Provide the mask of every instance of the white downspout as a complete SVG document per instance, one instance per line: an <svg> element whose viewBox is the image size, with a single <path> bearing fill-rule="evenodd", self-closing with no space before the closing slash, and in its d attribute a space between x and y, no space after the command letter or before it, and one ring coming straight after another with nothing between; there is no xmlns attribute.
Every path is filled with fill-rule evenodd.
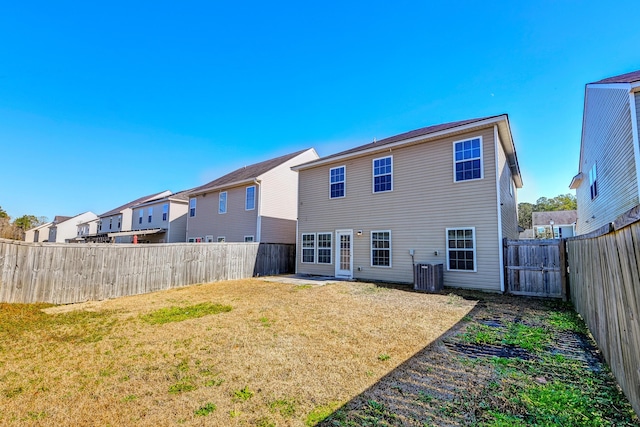
<svg viewBox="0 0 640 427"><path fill-rule="evenodd" d="M499 268L500 286L501 292L505 292L504 264L503 247L502 213L501 210L500 174L499 165L499 159L498 150L500 146L499 141L498 127L494 124L494 139L495 161L495 167L496 171L495 173L496 187L497 209L498 241Z"/></svg>
<svg viewBox="0 0 640 427"><path fill-rule="evenodd" d="M254 182L256 185L256 199L257 197L256 204L257 204L256 209L257 217L256 222L257 220L256 227L256 237L255 241L260 243L261 239L261 193L260 180L254 178Z"/></svg>
<svg viewBox="0 0 640 427"><path fill-rule="evenodd" d="M632 136L634 155L635 160L636 178L638 194L638 200L640 200L640 143L639 138L638 119L635 100L635 92L632 90L629 94L630 111L632 128Z"/></svg>

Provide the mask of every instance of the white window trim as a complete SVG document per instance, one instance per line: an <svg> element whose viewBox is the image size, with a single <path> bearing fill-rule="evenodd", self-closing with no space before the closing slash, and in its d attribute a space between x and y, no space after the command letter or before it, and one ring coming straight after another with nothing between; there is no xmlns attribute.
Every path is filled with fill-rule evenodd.
<svg viewBox="0 0 640 427"><path fill-rule="evenodd" d="M301 263L306 264L316 264L317 258L317 238L316 233L301 233L300 242L300 257ZM308 236L309 235L314 236L313 241L314 245L313 248L313 252L314 258L312 262L304 261L304 250L307 249L311 249L309 248L305 248L304 245L304 236Z"/></svg>
<svg viewBox="0 0 640 427"><path fill-rule="evenodd" d="M346 196L346 165L341 165L343 166L337 166L329 169L329 199L334 199L345 198ZM332 197L331 192L331 184L332 186L331 177L331 171L332 171L336 169L340 169L341 168L345 169L344 170L344 174L343 172L344 177L343 181L340 181L344 184L343 187L344 187L342 196L334 197Z"/></svg>
<svg viewBox="0 0 640 427"><path fill-rule="evenodd" d="M248 211L255 210L256 200L256 187L257 186L253 185L245 188L245 210ZM247 208L247 204L248 198L247 200L248 192L250 188L252 188L254 189L253 198L253 207L251 208Z"/></svg>
<svg viewBox="0 0 640 427"><path fill-rule="evenodd" d="M453 183L461 183L474 181L478 181L484 179L484 150L483 139L482 135L478 135L480 136L475 136L466 138L461 140L454 141L452 144L453 173ZM456 166L457 162L455 157L456 153L455 147L456 143L458 143L473 140L478 138L480 141L480 178L476 178L464 180L456 181ZM462 160L459 162L468 161L470 160Z"/></svg>
<svg viewBox="0 0 640 427"><path fill-rule="evenodd" d="M218 214L226 214L228 209L227 210L228 198L227 191L222 191L219 193L218 208ZM221 202L223 198L223 193L224 195L224 211L221 210Z"/></svg>
<svg viewBox="0 0 640 427"><path fill-rule="evenodd" d="M169 211L169 204L163 204L162 221L167 221L169 217L168 215Z"/></svg>
<svg viewBox="0 0 640 427"><path fill-rule="evenodd" d="M334 251L333 250L334 244L335 238L334 240L333 232L317 232L316 235L314 242L315 242L315 260L317 264L326 265L333 265L333 255ZM323 234L330 236L330 241L331 245L328 249L329 249L329 258L330 262L327 263L319 261L319 249L320 251L318 236ZM321 248L326 249L328 248Z"/></svg>
<svg viewBox="0 0 640 427"><path fill-rule="evenodd" d="M206 235L205 238L205 243L212 243L214 242L213 238L213 235Z"/></svg>
<svg viewBox="0 0 640 427"><path fill-rule="evenodd" d="M391 230L370 230L370 248L369 246L370 253L370 267L375 268L383 268L387 269L392 268L393 264L392 263L392 234ZM373 233L389 233L389 265L387 266L373 265L373 252L374 251L373 244Z"/></svg>
<svg viewBox="0 0 640 427"><path fill-rule="evenodd" d="M217 239L216 239L218 243L226 243L226 236L217 236Z"/></svg>
<svg viewBox="0 0 640 427"><path fill-rule="evenodd" d="M246 235L248 236L244 236L244 242L247 243L254 243L255 241L255 237L252 235ZM246 239L248 238L252 239L249 241Z"/></svg>
<svg viewBox="0 0 640 427"><path fill-rule="evenodd" d="M394 188L394 177L393 179L394 171L394 166L393 155L389 155L381 157L372 159L372 192L373 194L393 192ZM391 173L390 171L391 179L391 189L389 190L375 192L375 188L375 161L385 159L390 157L391 161Z"/></svg>
<svg viewBox="0 0 640 427"><path fill-rule="evenodd" d="M462 273L477 273L477 254L476 231L476 227L451 227L445 229L446 260L446 267L447 271ZM448 242L448 234L450 230L472 230L473 234L473 256L474 270L466 270L450 269L450 250Z"/></svg>
<svg viewBox="0 0 640 427"><path fill-rule="evenodd" d="M153 212L153 207L149 207L148 210L148 216L147 214L148 219L148 223L150 223L152 222Z"/></svg>
<svg viewBox="0 0 640 427"><path fill-rule="evenodd" d="M191 198L189 202L189 217L196 217L196 216L197 198ZM193 215L191 215L191 209L193 209ZM192 203L193 201L193 205L192 207Z"/></svg>

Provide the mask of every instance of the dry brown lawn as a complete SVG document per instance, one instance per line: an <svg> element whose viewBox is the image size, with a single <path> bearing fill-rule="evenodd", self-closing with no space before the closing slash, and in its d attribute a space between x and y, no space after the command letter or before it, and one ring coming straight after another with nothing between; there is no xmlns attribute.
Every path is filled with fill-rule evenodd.
<svg viewBox="0 0 640 427"><path fill-rule="evenodd" d="M299 286L253 279L221 282L82 305L53 307L43 312L31 305L0 305L0 391L0 425L217 425L302 426L350 401L451 328L471 310L476 302L453 296L409 292L407 288L352 282L340 282L324 286ZM147 324L141 316L165 307L186 306L206 302L229 305L232 311L164 324Z"/></svg>

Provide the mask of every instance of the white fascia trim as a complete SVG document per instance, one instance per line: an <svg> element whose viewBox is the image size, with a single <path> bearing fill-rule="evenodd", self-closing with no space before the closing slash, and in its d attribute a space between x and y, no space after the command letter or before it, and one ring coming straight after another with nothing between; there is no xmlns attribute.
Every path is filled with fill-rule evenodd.
<svg viewBox="0 0 640 427"><path fill-rule="evenodd" d="M631 86L629 83L601 83L599 84L587 84L588 89L589 88L600 89L615 89L619 90L622 89L629 90Z"/></svg>
<svg viewBox="0 0 640 427"><path fill-rule="evenodd" d="M501 196L500 187L499 154L498 156L499 142L498 127L494 124L494 141L495 163L495 168L496 172L495 176L496 186L497 210L498 246L499 262L499 271L501 292L505 293L504 262L504 257L502 248L503 240L501 202L500 198Z"/></svg>
<svg viewBox="0 0 640 427"><path fill-rule="evenodd" d="M257 178L250 178L248 179L234 182L212 187L209 187L191 192L187 193L191 199L194 196L219 190L226 189L238 186L245 185L248 183L253 183Z"/></svg>
<svg viewBox="0 0 640 427"><path fill-rule="evenodd" d="M502 115L474 122L440 131L427 134L395 142L361 150L356 152L334 157L322 159L297 166L291 167L292 170L297 171L306 169L351 158L389 150L423 140L428 139L433 139L469 129L474 129L480 127L485 127L496 124L503 121L507 121L507 115Z"/></svg>
<svg viewBox="0 0 640 427"><path fill-rule="evenodd" d="M634 154L636 174L636 179L638 191L638 197L640 201L640 142L637 115L636 105L635 100L635 93L630 91L629 96L630 112L632 127L632 137Z"/></svg>

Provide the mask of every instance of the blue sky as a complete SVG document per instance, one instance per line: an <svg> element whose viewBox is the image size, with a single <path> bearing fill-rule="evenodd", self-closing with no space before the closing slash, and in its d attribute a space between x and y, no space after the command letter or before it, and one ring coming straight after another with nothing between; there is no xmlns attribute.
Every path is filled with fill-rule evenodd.
<svg viewBox="0 0 640 427"><path fill-rule="evenodd" d="M0 205L13 217L29 214L38 216L73 215L89 210L99 214L146 194L195 187L242 166L312 146L321 156L413 129L445 122L508 113L525 185L518 198L524 202L570 192L567 185L577 170L585 83L640 69L640 31L632 19L640 9L638 1L617 1L614 8L601 1L512 1L486 2L472 1L318 2L150 2L4 2L0 12Z"/></svg>

